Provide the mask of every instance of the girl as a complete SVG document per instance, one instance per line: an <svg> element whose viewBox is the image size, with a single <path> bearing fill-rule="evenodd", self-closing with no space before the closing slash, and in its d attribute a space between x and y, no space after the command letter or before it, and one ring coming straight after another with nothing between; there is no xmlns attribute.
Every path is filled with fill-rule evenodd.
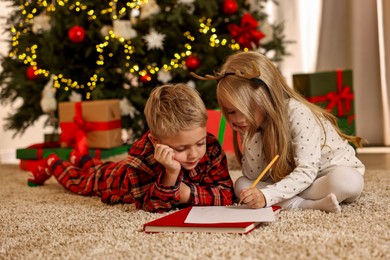
<svg viewBox="0 0 390 260"><path fill-rule="evenodd" d="M349 142L361 147L361 138L344 134L337 126L336 119L332 114L308 101L287 85L281 74L271 61L259 53L250 51L248 52L239 52L229 57L216 76L196 77L209 80L213 79L219 80L217 88L217 97L219 105L232 128L235 132L235 153L242 165L243 176L236 180L234 188L236 195L251 208L259 208L277 205L287 208L317 209L329 212L339 213L341 209L339 203L356 201L362 192L364 184L363 178L365 167L355 155L355 151ZM271 169L254 189L247 189L276 154L280 156ZM242 154L239 148L237 137L237 132L241 135L242 145Z"/></svg>

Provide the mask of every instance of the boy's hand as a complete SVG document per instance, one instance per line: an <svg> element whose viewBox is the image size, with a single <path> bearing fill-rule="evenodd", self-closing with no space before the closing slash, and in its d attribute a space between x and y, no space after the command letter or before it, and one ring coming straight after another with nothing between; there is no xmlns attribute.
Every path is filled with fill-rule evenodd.
<svg viewBox="0 0 390 260"><path fill-rule="evenodd" d="M266 203L265 198L263 194L260 190L256 188L251 188L253 189L245 189L241 191L240 196L240 201L248 206L248 207L253 208L261 208L265 207Z"/></svg>
<svg viewBox="0 0 390 260"><path fill-rule="evenodd" d="M179 162L173 157L175 157L174 150L168 146L166 145L160 144L156 144L155 147L154 158L165 167L167 175L168 174L177 174L180 172L181 166Z"/></svg>

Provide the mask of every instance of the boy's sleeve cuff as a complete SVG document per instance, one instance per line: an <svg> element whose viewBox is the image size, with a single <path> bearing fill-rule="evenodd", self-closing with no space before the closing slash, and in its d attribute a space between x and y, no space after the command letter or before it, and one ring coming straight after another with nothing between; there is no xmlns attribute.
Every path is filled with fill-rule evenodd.
<svg viewBox="0 0 390 260"><path fill-rule="evenodd" d="M174 193L178 190L180 186L181 178L179 177L174 186L167 185L163 185L161 182L162 174L160 174L157 179L156 184L157 189L164 193Z"/></svg>

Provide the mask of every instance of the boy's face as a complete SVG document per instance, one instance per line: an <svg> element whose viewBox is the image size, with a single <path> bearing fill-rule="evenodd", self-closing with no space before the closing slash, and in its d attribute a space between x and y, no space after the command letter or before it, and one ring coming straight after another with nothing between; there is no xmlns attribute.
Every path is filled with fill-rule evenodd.
<svg viewBox="0 0 390 260"><path fill-rule="evenodd" d="M194 169L205 154L206 150L206 138L207 132L206 127L198 127L191 130L184 131L180 131L177 135L170 137L163 138L159 140L161 144L167 145L173 149L175 155L174 159L178 161L181 165L181 166L187 170L191 170Z"/></svg>

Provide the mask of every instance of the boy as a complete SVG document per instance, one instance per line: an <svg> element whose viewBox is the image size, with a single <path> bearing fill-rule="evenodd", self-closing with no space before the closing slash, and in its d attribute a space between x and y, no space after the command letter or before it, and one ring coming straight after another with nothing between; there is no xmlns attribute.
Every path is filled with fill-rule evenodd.
<svg viewBox="0 0 390 260"><path fill-rule="evenodd" d="M176 207L182 207L190 205L229 205L233 203L233 184L228 171L226 157L217 139L206 131L207 111L203 102L198 93L193 89L183 84L164 85L154 89L146 103L144 113L150 130L134 143L126 159L118 162L102 162L87 155L81 156L73 150L68 161L61 160L54 154L50 155L45 161L33 174L33 178L28 180L30 186L41 185L52 175L67 189L77 194L89 196L101 196L103 202L111 204L120 203L135 203L136 208L152 212L162 212L170 210Z"/></svg>

